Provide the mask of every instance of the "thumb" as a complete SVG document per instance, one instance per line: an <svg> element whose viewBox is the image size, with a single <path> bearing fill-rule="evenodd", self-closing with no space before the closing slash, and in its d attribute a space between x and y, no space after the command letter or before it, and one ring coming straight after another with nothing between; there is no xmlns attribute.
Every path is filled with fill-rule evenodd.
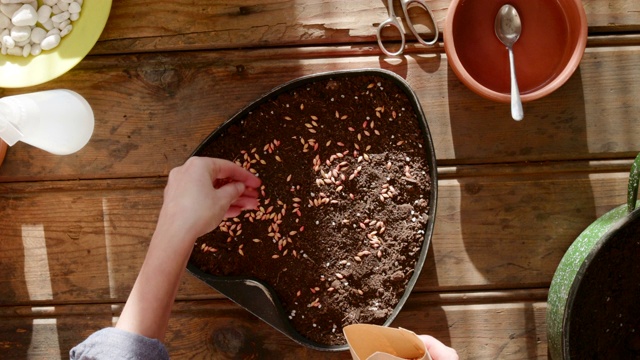
<svg viewBox="0 0 640 360"><path fill-rule="evenodd" d="M226 207L230 206L234 202L242 195L245 190L245 184L241 182L231 182L226 184L218 189L217 190L220 202L224 203Z"/></svg>

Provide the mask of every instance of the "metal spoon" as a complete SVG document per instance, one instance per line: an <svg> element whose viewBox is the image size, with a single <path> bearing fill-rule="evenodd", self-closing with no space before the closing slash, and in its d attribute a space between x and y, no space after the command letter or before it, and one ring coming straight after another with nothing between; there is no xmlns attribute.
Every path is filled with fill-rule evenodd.
<svg viewBox="0 0 640 360"><path fill-rule="evenodd" d="M514 120L518 121L523 119L523 110L515 72L515 68L513 50L513 44L519 39L521 32L521 21L518 13L512 5L505 4L499 10L495 20L495 33L498 38L508 49L510 65L511 91L511 113Z"/></svg>

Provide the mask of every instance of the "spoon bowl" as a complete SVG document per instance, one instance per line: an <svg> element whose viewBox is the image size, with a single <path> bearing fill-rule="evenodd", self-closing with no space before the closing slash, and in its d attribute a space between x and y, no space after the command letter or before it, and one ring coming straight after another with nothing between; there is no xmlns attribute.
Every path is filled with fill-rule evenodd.
<svg viewBox="0 0 640 360"><path fill-rule="evenodd" d="M514 6L506 4L501 7L496 16L495 21L495 33L498 38L508 49L510 69L511 89L511 115L514 120L519 121L523 119L523 110L515 70L515 63L513 51L513 46L520 36L522 29L520 17Z"/></svg>

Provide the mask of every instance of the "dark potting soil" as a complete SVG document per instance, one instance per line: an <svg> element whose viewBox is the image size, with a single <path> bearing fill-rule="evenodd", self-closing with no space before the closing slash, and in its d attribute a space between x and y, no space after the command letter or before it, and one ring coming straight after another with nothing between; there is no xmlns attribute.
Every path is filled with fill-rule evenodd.
<svg viewBox="0 0 640 360"><path fill-rule="evenodd" d="M392 313L413 274L424 240L431 182L423 135L411 102L402 89L386 78L370 75L357 75L317 81L280 95L262 104L212 142L198 155L229 159L257 174L263 181L259 209L245 212L236 218L227 220L216 230L198 239L190 260L204 271L219 276L241 275L263 280L274 288L295 329L304 337L325 345L345 344L342 327L354 323L382 324Z"/></svg>
<svg viewBox="0 0 640 360"><path fill-rule="evenodd" d="M569 340L571 359L640 359L640 219L635 219L619 230L616 236L609 239L598 252L591 262L577 291L570 317Z"/></svg>

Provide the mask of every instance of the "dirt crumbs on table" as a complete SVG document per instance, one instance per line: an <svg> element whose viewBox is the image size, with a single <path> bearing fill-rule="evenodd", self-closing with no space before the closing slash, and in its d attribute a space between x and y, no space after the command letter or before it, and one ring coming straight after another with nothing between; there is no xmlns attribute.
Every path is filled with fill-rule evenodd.
<svg viewBox="0 0 640 360"><path fill-rule="evenodd" d="M329 345L345 344L342 327L354 323L382 324L390 315L403 294L420 254L427 222L431 185L423 135L411 102L403 91L390 80L378 76L358 75L313 82L264 102L210 143L199 155L230 159L263 179L259 208L223 222L217 230L198 239L191 261L204 271L220 276L243 275L263 280L275 288L293 326L301 335L318 343Z"/></svg>

